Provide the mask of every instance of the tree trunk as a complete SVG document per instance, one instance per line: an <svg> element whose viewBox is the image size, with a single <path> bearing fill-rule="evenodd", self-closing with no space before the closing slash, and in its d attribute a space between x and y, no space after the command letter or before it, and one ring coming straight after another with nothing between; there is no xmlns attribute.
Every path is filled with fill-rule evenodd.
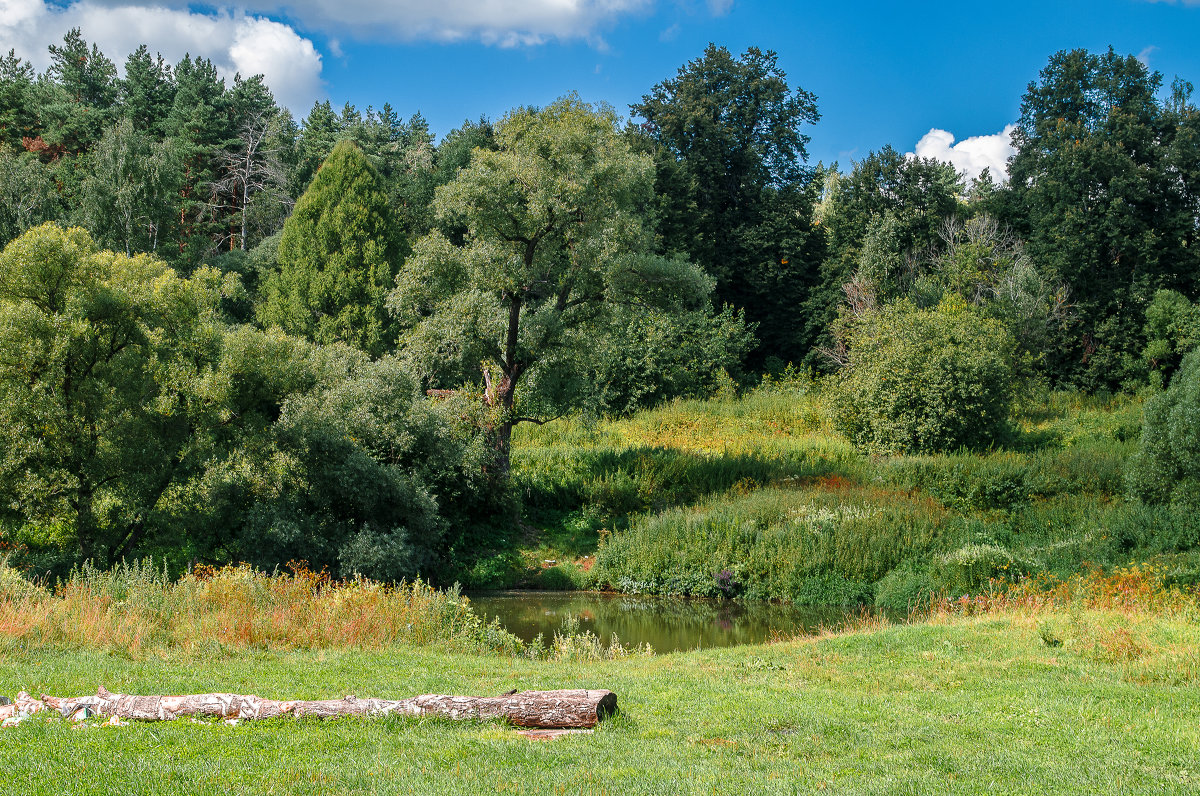
<svg viewBox="0 0 1200 796"><path fill-rule="evenodd" d="M391 714L421 716L431 715L455 719L483 719L502 718L519 727L554 729L591 727L616 711L617 696L608 690L586 690L528 691L496 697L476 697L427 694L400 700L362 699L352 696L337 699L310 701L288 701L264 699L256 696L217 693L179 696L146 696L113 694L101 687L95 696L62 698L44 695L37 701L23 693L17 698L27 713L49 708L69 717L86 708L98 716L153 721L166 721L188 716L203 716L230 719L262 719L286 716L327 718L345 715L377 716Z"/></svg>

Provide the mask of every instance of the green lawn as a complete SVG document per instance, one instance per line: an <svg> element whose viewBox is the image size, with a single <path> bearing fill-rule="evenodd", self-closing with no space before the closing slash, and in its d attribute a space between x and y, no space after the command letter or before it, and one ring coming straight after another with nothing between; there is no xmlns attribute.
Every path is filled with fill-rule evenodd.
<svg viewBox="0 0 1200 796"><path fill-rule="evenodd" d="M402 696L430 692L494 694L513 689L600 687L618 692L622 713L593 733L546 742L530 741L501 724L404 719L200 724L185 722L77 729L61 719L34 719L0 732L6 792L16 793L773 793L1200 793L1200 628L1192 618L1074 610L1034 615L1018 613L872 628L822 639L599 662L551 662L499 656L455 654L408 647L377 651L232 652L215 660L168 652L140 659L93 652L42 650L9 653L0 659L0 692L88 693L101 684L114 691L145 693L231 691L283 698L313 698L344 694ZM1045 645L1042 635L1063 640L1058 648Z"/></svg>

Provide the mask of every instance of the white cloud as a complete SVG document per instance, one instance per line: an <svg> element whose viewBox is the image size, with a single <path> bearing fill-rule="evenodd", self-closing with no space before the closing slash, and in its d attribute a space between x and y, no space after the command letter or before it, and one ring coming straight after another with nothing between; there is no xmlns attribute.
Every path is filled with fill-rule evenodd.
<svg viewBox="0 0 1200 796"><path fill-rule="evenodd" d="M473 40L503 47L539 44L550 39L595 39L597 30L623 16L651 9L655 0L298 0L283 4L270 0L231 0L240 13L277 17L282 14L304 28L330 33L347 33L362 38L380 40L411 40L422 39L446 42ZM188 0L153 0L159 5L182 11L188 10ZM119 8L123 0L86 0L100 7ZM719 8L732 0L714 0Z"/></svg>
<svg viewBox="0 0 1200 796"><path fill-rule="evenodd" d="M288 13L302 24L325 30L347 29L360 35L376 38L427 39L450 41L473 39L502 46L537 44L549 39L592 38L597 30L623 16L651 8L654 0L441 0L435 3L428 0L295 0L287 5ZM278 6L270 0L245 0L249 9L266 13Z"/></svg>
<svg viewBox="0 0 1200 796"><path fill-rule="evenodd" d="M968 138L956 144L954 135L947 131L933 128L917 142L914 153L908 153L924 158L931 158L952 164L958 171L965 172L968 181L976 177L987 167L993 179L999 182L1007 180L1007 159L1016 153L1010 142L1015 125L1010 124L999 133Z"/></svg>
<svg viewBox="0 0 1200 796"><path fill-rule="evenodd" d="M0 0L0 53L13 49L41 70L49 65L48 45L58 43L70 28L79 26L86 41L93 42L120 67L129 53L142 43L174 63L188 53L210 59L227 81L239 72L245 77L262 73L279 102L299 114L306 113L313 101L324 93L321 79L322 59L311 41L302 37L287 25L260 17L224 11L213 14L193 13L185 9L108 4L87 0L64 7L51 6L43 0Z"/></svg>

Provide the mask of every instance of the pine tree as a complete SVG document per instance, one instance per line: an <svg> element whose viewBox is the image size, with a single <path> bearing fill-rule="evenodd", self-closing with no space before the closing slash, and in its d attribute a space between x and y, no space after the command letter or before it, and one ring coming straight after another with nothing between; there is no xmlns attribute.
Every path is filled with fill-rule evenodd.
<svg viewBox="0 0 1200 796"><path fill-rule="evenodd" d="M127 57L124 71L126 76L120 82L120 99L124 116L130 120L138 131L161 138L165 133L165 122L174 105L175 86L170 66L159 53L156 59L151 57L147 46L143 45Z"/></svg>

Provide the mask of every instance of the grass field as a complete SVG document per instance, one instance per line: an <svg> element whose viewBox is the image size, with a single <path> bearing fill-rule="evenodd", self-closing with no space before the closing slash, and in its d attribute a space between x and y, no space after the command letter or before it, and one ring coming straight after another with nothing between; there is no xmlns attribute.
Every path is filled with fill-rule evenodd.
<svg viewBox="0 0 1200 796"><path fill-rule="evenodd" d="M1200 607L1193 592L1166 584L1159 570L1140 568L1082 574L1063 581L1027 582L995 596L940 602L929 615L905 624L867 617L840 633L760 645L659 655L606 655L583 639L556 639L548 650L532 650L466 617L461 599L419 587L388 589L361 582L335 583L307 571L270 577L242 569L216 570L172 584L143 566L80 574L51 594L7 575L0 583L0 692L11 697L19 690L64 696L93 693L98 686L125 693L248 692L272 698L326 698L349 694L395 698L423 693L494 695L513 689L608 688L619 694L621 712L592 733L547 741L531 741L503 724L406 718L244 722L134 723L125 727L83 726L39 714L0 732L5 784L22 794L105 793L719 793L1194 793L1200 790ZM341 632L297 631L327 623ZM379 619L402 613L403 624Z"/></svg>
<svg viewBox="0 0 1200 796"><path fill-rule="evenodd" d="M1021 793L1196 793L1200 788L1196 751L1200 746L1200 628L1192 616L1077 609L940 617L915 625L869 626L835 636L765 645L609 661L535 661L514 657L466 655L405 646L378 650L233 651L218 657L171 653L149 656L45 649L0 656L0 690L89 693L98 685L133 693L230 691L312 699L347 693L388 696L433 692L493 694L516 688L606 687L619 693L621 713L593 733L546 742L530 741L501 724L389 718L225 724L180 722L80 729L61 719L33 719L0 732L5 781L13 793L631 793Z"/></svg>

